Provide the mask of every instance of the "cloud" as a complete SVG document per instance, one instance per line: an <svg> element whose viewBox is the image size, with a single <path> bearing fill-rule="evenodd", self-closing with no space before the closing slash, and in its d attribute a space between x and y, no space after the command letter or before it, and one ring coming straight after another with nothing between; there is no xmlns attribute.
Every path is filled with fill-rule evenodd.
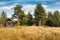
<svg viewBox="0 0 60 40"><path fill-rule="evenodd" d="M0 6L1 5L7 4L4 2L0 2Z"/></svg>
<svg viewBox="0 0 60 40"><path fill-rule="evenodd" d="M22 8L22 9L26 15L29 11L33 16L34 10L36 7L36 5L24 5ZM42 5L46 11L47 12L51 10L52 9L47 9L48 7L48 5Z"/></svg>
<svg viewBox="0 0 60 40"><path fill-rule="evenodd" d="M10 11L15 10L13 8L19 3L14 3L14 5L6 6L0 7L0 10Z"/></svg>
<svg viewBox="0 0 60 40"><path fill-rule="evenodd" d="M53 14L57 9L60 13L60 1L59 1L55 2L55 3L51 5L47 5L47 7L46 12L51 11Z"/></svg>
<svg viewBox="0 0 60 40"><path fill-rule="evenodd" d="M57 1L55 5L60 5L60 1L58 3Z"/></svg>
<svg viewBox="0 0 60 40"><path fill-rule="evenodd" d="M36 9L36 5L24 5L22 8L22 9L26 15L29 11L32 15L34 12L35 7ZM16 7L14 6L18 4L16 3L13 5L0 7L0 10L3 10L7 12L10 11L10 12L14 11L13 7Z"/></svg>
<svg viewBox="0 0 60 40"><path fill-rule="evenodd" d="M22 10L25 11L23 12L27 14L28 12L33 13L34 13L34 9L36 8L36 5L26 5L22 7Z"/></svg>
<svg viewBox="0 0 60 40"><path fill-rule="evenodd" d="M45 12L49 12L49 11L53 13L56 11L59 11L60 13L60 9L54 9L56 8L51 9L49 8L45 10L47 11Z"/></svg>
<svg viewBox="0 0 60 40"><path fill-rule="evenodd" d="M60 12L60 6L56 6L52 7L51 5L42 5L45 9L45 10L48 14L49 11L53 13L57 10Z"/></svg>
<svg viewBox="0 0 60 40"><path fill-rule="evenodd" d="M28 5L24 5L23 4L22 9L26 15L29 11L33 16L34 10L36 7L36 5L32 5L30 4ZM0 10L5 10L8 15L11 15L8 17L12 17L10 16L14 13L13 10L14 12L13 6L14 8L17 3L13 4L15 5L6 6L0 7ZM52 8L48 5L42 5L45 9L46 12L51 11L52 13L57 10L59 11L60 10L59 7L52 7ZM9 12L8 13L8 11L9 11Z"/></svg>
<svg viewBox="0 0 60 40"><path fill-rule="evenodd" d="M3 9L7 14L8 18L10 18L14 12L13 11L13 7L15 6L2 6L4 7L0 7L0 13L2 13Z"/></svg>
<svg viewBox="0 0 60 40"><path fill-rule="evenodd" d="M47 9L48 5L41 5L45 8L43 9Z"/></svg>
<svg viewBox="0 0 60 40"><path fill-rule="evenodd" d="M3 6L5 7L0 7L0 10L4 10L7 11L5 10L11 11L13 8L13 6Z"/></svg>
<svg viewBox="0 0 60 40"><path fill-rule="evenodd" d="M33 16L34 10L36 7L36 5L26 5L24 6L23 6L22 10L23 10L26 15L29 11ZM42 5L44 8L47 14L49 11L53 13L57 10L60 12L60 11L59 7L55 7L51 8L50 5Z"/></svg>

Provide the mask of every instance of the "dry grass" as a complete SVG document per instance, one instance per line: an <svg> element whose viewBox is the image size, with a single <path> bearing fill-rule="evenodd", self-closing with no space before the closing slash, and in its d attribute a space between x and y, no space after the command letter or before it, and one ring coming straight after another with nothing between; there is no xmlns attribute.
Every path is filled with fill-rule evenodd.
<svg viewBox="0 0 60 40"><path fill-rule="evenodd" d="M49 27L35 27L31 26L33 27L27 27L15 28L0 28L0 40L60 40L60 28L51 27L53 28Z"/></svg>

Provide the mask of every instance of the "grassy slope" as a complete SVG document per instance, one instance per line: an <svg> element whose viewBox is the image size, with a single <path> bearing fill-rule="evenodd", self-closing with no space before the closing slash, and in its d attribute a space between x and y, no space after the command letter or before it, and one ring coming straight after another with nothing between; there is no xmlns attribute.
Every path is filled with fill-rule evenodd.
<svg viewBox="0 0 60 40"><path fill-rule="evenodd" d="M60 40L60 28L56 28L52 27L54 28L46 27L35 27L31 26L33 27L29 27L19 28L0 28L0 40Z"/></svg>

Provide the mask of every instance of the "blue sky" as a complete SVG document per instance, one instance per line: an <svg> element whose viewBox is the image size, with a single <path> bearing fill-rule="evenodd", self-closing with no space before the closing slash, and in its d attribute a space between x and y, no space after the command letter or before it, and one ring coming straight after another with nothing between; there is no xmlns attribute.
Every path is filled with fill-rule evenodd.
<svg viewBox="0 0 60 40"><path fill-rule="evenodd" d="M3 10L6 12L8 17L12 17L11 16L14 12L13 11L13 7L15 7L15 5L20 4L18 5L22 5L22 10L25 11L23 12L27 14L30 10L31 14L35 13L34 12L35 7L36 9L36 4L42 4L42 5L45 9L47 13L49 11L54 12L56 10L60 11L60 0L0 0L0 16Z"/></svg>

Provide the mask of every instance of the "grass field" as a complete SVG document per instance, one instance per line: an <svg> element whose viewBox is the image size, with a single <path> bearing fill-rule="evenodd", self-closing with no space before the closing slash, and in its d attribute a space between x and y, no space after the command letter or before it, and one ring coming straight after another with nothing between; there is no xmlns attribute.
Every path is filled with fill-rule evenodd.
<svg viewBox="0 0 60 40"><path fill-rule="evenodd" d="M60 28L56 27L58 28L52 27L36 27L30 26L32 27L23 27L15 28L17 27L13 28L0 28L0 40L60 40Z"/></svg>

